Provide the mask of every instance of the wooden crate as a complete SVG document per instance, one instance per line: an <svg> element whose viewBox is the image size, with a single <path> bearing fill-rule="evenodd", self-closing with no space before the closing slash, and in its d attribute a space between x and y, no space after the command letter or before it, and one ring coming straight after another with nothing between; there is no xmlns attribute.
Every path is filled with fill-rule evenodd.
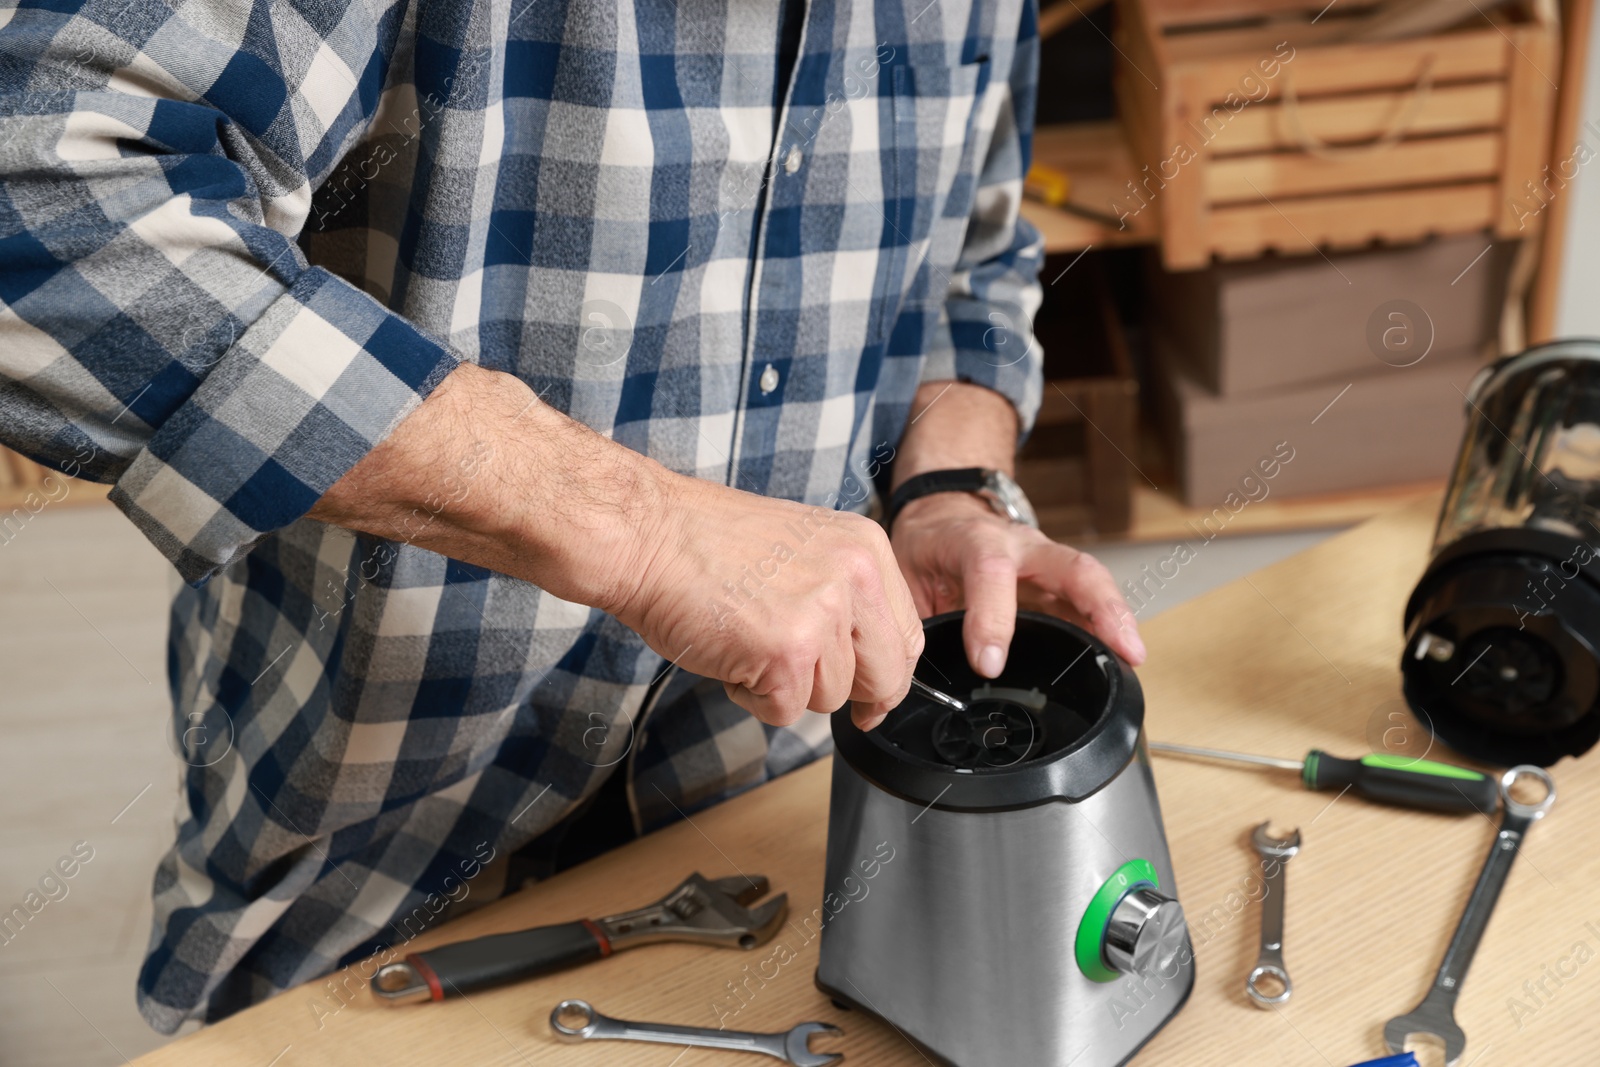
<svg viewBox="0 0 1600 1067"><path fill-rule="evenodd" d="M1017 479L1037 511L1041 527L1057 538L1106 536L1127 531L1132 517L1132 480L1138 476L1132 458L1137 452L1138 389L1127 342L1104 275L1095 259L1087 259L1061 274L1071 257L1051 257L1043 273L1059 280L1045 289L1044 302L1035 320L1035 334L1044 351L1045 386L1036 427L1017 458Z"/></svg>
<svg viewBox="0 0 1600 1067"><path fill-rule="evenodd" d="M1119 106L1140 175L1111 208L1159 215L1164 264L1171 270L1203 267L1214 254L1228 259L1255 256L1268 249L1299 255L1321 247L1355 248L1376 239L1398 242L1488 228L1507 238L1533 233L1542 217L1533 189L1542 193L1558 71L1556 27L1530 9L1500 8L1457 30L1399 41L1352 42L1375 8L1313 0L1124 0L1120 7L1116 77Z"/></svg>

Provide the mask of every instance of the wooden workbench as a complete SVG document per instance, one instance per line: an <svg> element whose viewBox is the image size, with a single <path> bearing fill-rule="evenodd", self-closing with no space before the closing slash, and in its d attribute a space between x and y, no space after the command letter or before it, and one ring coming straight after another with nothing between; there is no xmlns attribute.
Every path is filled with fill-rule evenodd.
<svg viewBox="0 0 1600 1067"><path fill-rule="evenodd" d="M1197 954L1197 983L1190 1003L1135 1059L1142 1065L1341 1067L1380 1055L1382 1022L1414 1006L1426 989L1495 832L1490 820L1393 810L1301 790L1294 776L1160 758L1155 766L1182 901L1192 920L1223 909ZM1151 736L1286 756L1317 746L1345 755L1363 752L1397 709L1402 604L1423 566L1437 502L1418 502L1165 613L1146 626L1150 660L1142 670ZM557 1000L578 996L619 1017L712 1026L728 985L774 950L746 954L686 946L655 946L630 951L578 970L441 1004L386 1009L363 994L318 1026L321 983L297 989L143 1057L141 1066L488 1064L710 1066L753 1062L733 1054L626 1043L557 1044L545 1021ZM1469 1039L1464 1066L1594 1063L1600 1023L1600 752L1553 769L1561 792L1550 816L1531 832L1462 994L1457 1016ZM710 876L759 871L790 892L796 919L820 906L829 767L815 765L423 936L415 946L623 909L649 900L695 868ZM805 1019L835 1020L848 1031L835 1045L856 1066L923 1065L924 1058L890 1028L834 1009L811 985L818 949L796 926L778 935L796 954L730 1023L737 1028L779 1030ZM1256 955L1258 916L1237 893L1253 866L1247 831L1265 818L1303 831L1304 849L1288 868L1286 956L1297 989L1289 1007L1265 1012L1247 1002L1241 984ZM1013 1067L1004 1049L991 1063Z"/></svg>

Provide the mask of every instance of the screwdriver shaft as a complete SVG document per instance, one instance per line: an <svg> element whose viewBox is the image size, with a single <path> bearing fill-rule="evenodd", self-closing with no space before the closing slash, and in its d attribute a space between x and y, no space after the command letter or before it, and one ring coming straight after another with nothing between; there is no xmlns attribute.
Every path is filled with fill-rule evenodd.
<svg viewBox="0 0 1600 1067"><path fill-rule="evenodd" d="M1150 741L1149 748L1155 751L1257 765L1298 772L1303 771L1304 761L1255 755L1180 744Z"/></svg>
<svg viewBox="0 0 1600 1067"><path fill-rule="evenodd" d="M939 689L932 686L913 675L911 681L912 686L921 692L927 697L958 712L964 712L968 710L967 703Z"/></svg>

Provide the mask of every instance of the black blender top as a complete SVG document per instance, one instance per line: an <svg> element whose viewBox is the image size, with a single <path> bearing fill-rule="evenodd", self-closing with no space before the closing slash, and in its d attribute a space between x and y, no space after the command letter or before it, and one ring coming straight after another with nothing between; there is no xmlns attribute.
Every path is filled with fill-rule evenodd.
<svg viewBox="0 0 1600 1067"><path fill-rule="evenodd" d="M832 731L839 757L874 785L907 800L948 810L989 811L1016 809L1055 800L1078 801L1092 795L1117 775L1134 755L1143 721L1143 695L1133 671L1103 643L1079 627L1044 614L1020 611L1006 667L998 679L984 679L968 665L961 634L963 611L924 620L926 646L915 671L918 678L968 704L966 711L955 711L914 691L874 731L862 732L844 709L832 716Z"/></svg>

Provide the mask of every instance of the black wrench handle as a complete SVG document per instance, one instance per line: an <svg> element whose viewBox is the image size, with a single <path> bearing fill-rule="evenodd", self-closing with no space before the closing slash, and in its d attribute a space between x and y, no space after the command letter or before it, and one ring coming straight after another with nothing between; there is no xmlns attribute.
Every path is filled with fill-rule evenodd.
<svg viewBox="0 0 1600 1067"><path fill-rule="evenodd" d="M434 1000L546 974L610 955L613 949L603 930L593 922L586 920L489 935L406 955L405 960L427 984Z"/></svg>

